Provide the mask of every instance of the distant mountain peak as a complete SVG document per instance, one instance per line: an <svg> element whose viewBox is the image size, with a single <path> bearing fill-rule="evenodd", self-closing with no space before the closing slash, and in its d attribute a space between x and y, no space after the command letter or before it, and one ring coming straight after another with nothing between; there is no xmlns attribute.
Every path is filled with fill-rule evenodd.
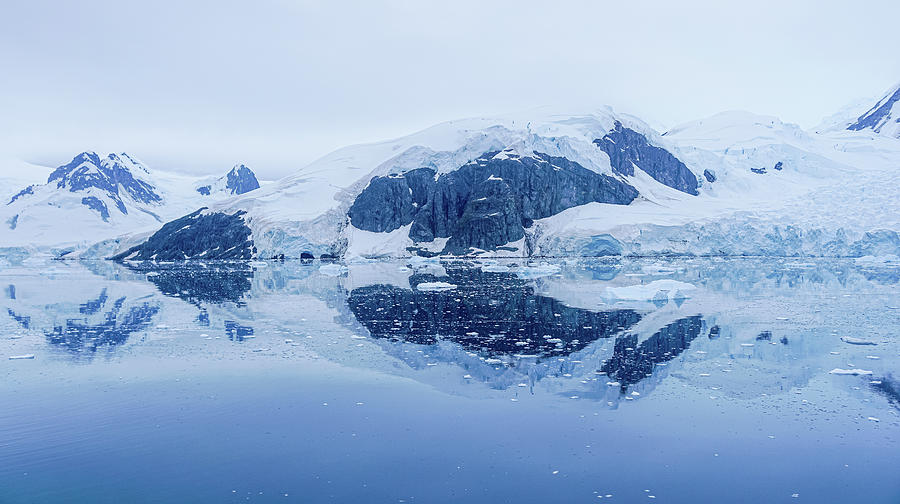
<svg viewBox="0 0 900 504"><path fill-rule="evenodd" d="M65 188L72 192L84 191L93 188L99 189L105 192L122 208L120 197L123 191L136 201L144 203L155 203L161 201L161 196L156 191L152 184L136 178L132 170L136 169L146 174L150 172L142 165L124 152L120 155L112 154L101 160L97 154L93 152L86 151L74 157L70 163L61 166L52 172L48 178L48 184L56 182L58 188Z"/></svg>
<svg viewBox="0 0 900 504"><path fill-rule="evenodd" d="M244 164L238 164L233 167L231 171L227 174L227 181L226 188L230 189L231 194L241 194L260 188L259 183L253 171Z"/></svg>
<svg viewBox="0 0 900 504"><path fill-rule="evenodd" d="M243 164L236 164L232 168L226 175L204 185L195 188L201 195L208 196L215 192L223 192L230 195L239 195L260 188L259 183L254 173L250 168Z"/></svg>
<svg viewBox="0 0 900 504"><path fill-rule="evenodd" d="M868 111L847 127L847 130L855 131L870 130L876 133L896 138L900 138L900 83L892 88Z"/></svg>

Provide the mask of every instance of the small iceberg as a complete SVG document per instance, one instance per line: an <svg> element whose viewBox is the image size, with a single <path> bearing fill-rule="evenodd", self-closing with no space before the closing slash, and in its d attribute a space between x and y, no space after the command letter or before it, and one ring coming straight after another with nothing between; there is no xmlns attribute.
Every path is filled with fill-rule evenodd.
<svg viewBox="0 0 900 504"><path fill-rule="evenodd" d="M872 375L873 373L872 371L860 369L846 369L836 368L829 371L829 374L840 375L850 375L854 376L867 375Z"/></svg>
<svg viewBox="0 0 900 504"><path fill-rule="evenodd" d="M841 340L846 343L854 345L871 345L873 346L878 344L875 342L858 338L843 336L845 337L841 337Z"/></svg>
<svg viewBox="0 0 900 504"><path fill-rule="evenodd" d="M8 360L21 360L34 359L36 355L32 354L27 354L23 355L10 356Z"/></svg>
<svg viewBox="0 0 900 504"><path fill-rule="evenodd" d="M418 284L416 288L420 291L445 291L457 289L456 285L444 282L424 282Z"/></svg>

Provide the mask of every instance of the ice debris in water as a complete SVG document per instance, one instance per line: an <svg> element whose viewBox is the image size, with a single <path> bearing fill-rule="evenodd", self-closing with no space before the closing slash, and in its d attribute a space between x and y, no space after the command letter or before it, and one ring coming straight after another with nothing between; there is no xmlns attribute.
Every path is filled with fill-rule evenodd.
<svg viewBox="0 0 900 504"><path fill-rule="evenodd" d="M829 371L829 374L842 375L850 375L854 376L867 375L872 375L873 373L872 371L855 368L856 369L846 369L836 368Z"/></svg>
<svg viewBox="0 0 900 504"><path fill-rule="evenodd" d="M417 289L420 291L442 291L453 290L457 288L456 285L444 282L425 282L417 284Z"/></svg>
<svg viewBox="0 0 900 504"><path fill-rule="evenodd" d="M10 356L8 360L19 360L34 359L36 355L32 354L27 354L23 355Z"/></svg>

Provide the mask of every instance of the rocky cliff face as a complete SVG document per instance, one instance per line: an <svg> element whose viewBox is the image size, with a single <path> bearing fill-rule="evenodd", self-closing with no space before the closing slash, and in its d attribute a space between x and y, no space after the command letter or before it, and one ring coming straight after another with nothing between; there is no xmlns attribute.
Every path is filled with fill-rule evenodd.
<svg viewBox="0 0 900 504"><path fill-rule="evenodd" d="M568 159L535 152L527 156L508 151L487 153L455 170L435 178L433 169L423 168L401 174L375 177L355 200L349 211L351 222L356 228L376 232L392 231L411 224L409 236L414 242L431 242L438 238L448 238L444 253L461 254L473 249L490 250L521 239L534 220L551 216L569 208L593 202L627 205L636 198L637 190L618 179L591 171Z"/></svg>
<svg viewBox="0 0 900 504"><path fill-rule="evenodd" d="M616 121L615 128L603 137L593 142L610 157L611 166L616 173L628 176L633 176L635 167L639 168L661 183L668 186L689 194L697 195L698 181L695 175L688 169L686 165L665 149L650 144L645 136L638 132L623 126L621 122Z"/></svg>
<svg viewBox="0 0 900 504"><path fill-rule="evenodd" d="M166 224L143 243L113 257L112 260L158 260L163 261L193 259L213 260L218 259L251 259L255 253L250 229L243 221L243 211L231 215L217 212L204 213L204 208Z"/></svg>
<svg viewBox="0 0 900 504"><path fill-rule="evenodd" d="M896 126L900 123L900 106L895 113L894 108L900 101L900 87L889 93L872 108L847 127L848 130L856 131L871 130L876 133L885 133L891 136L900 137L900 127Z"/></svg>

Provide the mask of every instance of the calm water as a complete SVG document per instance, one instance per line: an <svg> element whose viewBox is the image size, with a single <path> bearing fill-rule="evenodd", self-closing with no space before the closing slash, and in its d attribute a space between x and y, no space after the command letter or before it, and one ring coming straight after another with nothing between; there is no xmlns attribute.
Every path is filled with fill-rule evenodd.
<svg viewBox="0 0 900 504"><path fill-rule="evenodd" d="M32 260L0 268L0 503L313 502L431 503L484 502L839 502L900 503L900 268L858 266L852 261L761 260L575 261L546 264L511 261L486 264L455 262L375 263L346 265L291 262L138 266ZM834 369L855 370L859 375L829 373Z"/></svg>

